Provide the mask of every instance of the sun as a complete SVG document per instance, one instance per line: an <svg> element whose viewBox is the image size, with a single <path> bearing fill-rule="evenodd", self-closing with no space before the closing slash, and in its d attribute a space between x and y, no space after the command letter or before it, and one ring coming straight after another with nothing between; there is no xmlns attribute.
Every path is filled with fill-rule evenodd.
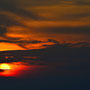
<svg viewBox="0 0 90 90"><path fill-rule="evenodd" d="M9 65L4 63L5 64L1 64L0 67L1 70L10 70L11 69Z"/></svg>

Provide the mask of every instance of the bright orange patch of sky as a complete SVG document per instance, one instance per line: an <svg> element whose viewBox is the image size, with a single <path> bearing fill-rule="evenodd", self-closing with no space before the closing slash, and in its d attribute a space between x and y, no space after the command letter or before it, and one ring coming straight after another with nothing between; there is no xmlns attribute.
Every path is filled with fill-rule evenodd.
<svg viewBox="0 0 90 90"><path fill-rule="evenodd" d="M0 43L0 51L4 51L11 50L25 50L25 49L21 47L16 44L6 43Z"/></svg>

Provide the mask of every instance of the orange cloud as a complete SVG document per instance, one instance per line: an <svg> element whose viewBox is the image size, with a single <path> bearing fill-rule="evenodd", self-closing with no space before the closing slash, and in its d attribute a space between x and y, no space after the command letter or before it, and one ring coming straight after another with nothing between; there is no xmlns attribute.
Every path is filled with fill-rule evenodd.
<svg viewBox="0 0 90 90"><path fill-rule="evenodd" d="M42 20L39 20L33 19L30 17L24 17L23 15L10 11L0 11L0 15L5 15L13 21L17 21L16 22L21 24L19 25L12 25L12 24L5 29L7 29L7 33L5 33L6 37L13 38L19 38L20 40L24 39L25 40L30 39L43 40L50 39L54 39L60 41L83 41L88 41L90 40L89 35L82 34L78 34L78 33L72 35L71 33L65 34L67 33L56 33L56 29L54 31L55 33L53 33L53 28L64 27L66 27L66 31L68 32L68 27L73 27L73 30L76 27L81 27L85 26L87 28L89 25L90 27L90 16L88 15L90 11L90 6L85 5L83 6L77 5L73 5L70 1L69 3L65 2L63 4L43 6L32 6L32 8L29 4L29 6L23 6L21 7L23 11L24 10L29 12L31 11L40 17L43 17ZM39 44L34 44L26 45L27 48L44 48L42 43ZM8 47L13 45L18 49L24 49L19 46L15 44L7 44L8 48L4 47L8 50L12 48L13 47ZM23 4L28 1L23 0L25 1L22 2ZM4 37L0 37L2 39L4 39ZM4 48L0 49L3 50L4 50ZM17 50L14 48L13 48L13 49ZM50 30L51 27L52 29ZM10 23L9 21L8 23ZM87 30L86 31L87 33Z"/></svg>
<svg viewBox="0 0 90 90"><path fill-rule="evenodd" d="M42 49L48 47L44 45L52 45L56 44L52 42L48 42L46 43L40 43L32 44L28 44L23 47L26 47L28 49Z"/></svg>
<svg viewBox="0 0 90 90"><path fill-rule="evenodd" d="M63 4L56 5L42 6L27 7L23 8L28 11L32 11L36 12L39 16L43 17L48 20L53 20L57 21L61 20L59 21L67 20L71 21L73 20L77 21L75 20L81 20L82 15L84 14L84 17L88 17L87 16L90 11L89 8L90 10L90 6L86 5L82 6L84 5L75 5L71 3L67 3L66 5L65 1ZM88 18L87 21L89 21ZM79 15L79 19L78 17Z"/></svg>
<svg viewBox="0 0 90 90"><path fill-rule="evenodd" d="M11 50L25 50L25 49L21 47L16 44L8 43L0 43L0 51L4 51Z"/></svg>
<svg viewBox="0 0 90 90"><path fill-rule="evenodd" d="M85 26L89 26L90 24L90 22L86 22L78 21L72 21L74 22L70 21L24 21L23 24L29 27L39 28L46 27L74 27Z"/></svg>

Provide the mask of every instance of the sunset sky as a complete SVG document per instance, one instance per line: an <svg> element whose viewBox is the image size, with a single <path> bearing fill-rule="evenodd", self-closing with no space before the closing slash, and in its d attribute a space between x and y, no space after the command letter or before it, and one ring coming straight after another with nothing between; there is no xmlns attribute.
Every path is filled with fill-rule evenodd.
<svg viewBox="0 0 90 90"><path fill-rule="evenodd" d="M0 0L0 51L11 50L20 50L33 49L44 48L43 45L53 45L57 43L55 41L62 43L65 42L73 43L73 42L77 43L78 42L86 42L90 43L90 0ZM49 40L47 39L51 39L51 41Z"/></svg>
<svg viewBox="0 0 90 90"><path fill-rule="evenodd" d="M90 0L0 0L0 90L90 90L90 75L90 22Z"/></svg>

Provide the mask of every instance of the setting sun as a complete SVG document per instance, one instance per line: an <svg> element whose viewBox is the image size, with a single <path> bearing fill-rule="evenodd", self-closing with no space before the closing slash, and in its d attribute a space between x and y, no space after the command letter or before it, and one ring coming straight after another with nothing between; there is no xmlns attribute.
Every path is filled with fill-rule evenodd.
<svg viewBox="0 0 90 90"><path fill-rule="evenodd" d="M10 70L11 69L9 65L7 64L1 64L0 67L1 70Z"/></svg>

